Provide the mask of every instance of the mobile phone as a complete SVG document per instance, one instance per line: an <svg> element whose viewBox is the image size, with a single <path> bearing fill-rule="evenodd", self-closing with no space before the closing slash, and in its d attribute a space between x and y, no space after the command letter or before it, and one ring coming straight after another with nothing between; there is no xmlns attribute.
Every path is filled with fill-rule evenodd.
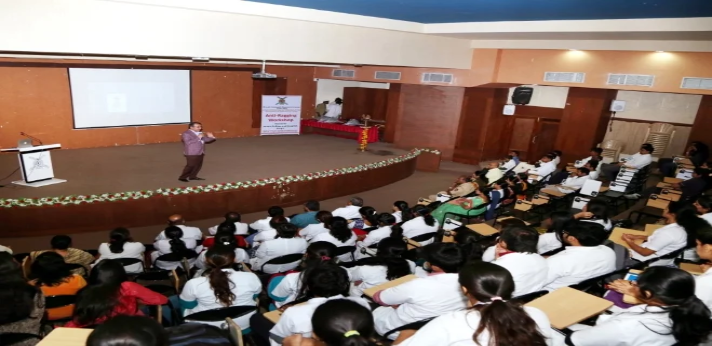
<svg viewBox="0 0 712 346"><path fill-rule="evenodd" d="M635 273L627 273L625 277L624 276L624 280L629 281L637 281L639 274Z"/></svg>

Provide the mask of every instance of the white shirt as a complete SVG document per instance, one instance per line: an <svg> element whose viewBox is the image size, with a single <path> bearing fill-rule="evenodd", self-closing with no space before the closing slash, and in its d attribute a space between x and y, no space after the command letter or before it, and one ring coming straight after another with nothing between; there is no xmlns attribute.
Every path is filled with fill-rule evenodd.
<svg viewBox="0 0 712 346"><path fill-rule="evenodd" d="M580 168L586 165L592 158L591 156L590 156L583 159L579 160L574 163L574 167L579 168Z"/></svg>
<svg viewBox="0 0 712 346"><path fill-rule="evenodd" d="M652 161L652 156L649 154L643 154L637 153L633 155L626 161L625 162L624 166L627 167L631 167L636 169L640 169L644 167L649 165Z"/></svg>
<svg viewBox="0 0 712 346"><path fill-rule="evenodd" d="M420 216L406 222L402 224L403 235L408 238L412 238L420 235L430 233L437 232L439 228L439 222L435 218L433 226L426 225L424 217ZM422 246L430 244L434 242L434 237L426 241L419 242Z"/></svg>
<svg viewBox="0 0 712 346"><path fill-rule="evenodd" d="M4 246L0 245L0 252L9 252L7 253L13 254L13 252L11 248Z"/></svg>
<svg viewBox="0 0 712 346"><path fill-rule="evenodd" d="M273 217L266 217L268 218L261 219L256 221L249 225L249 227L256 231L261 232L271 230L275 230L271 227L270 222L272 218ZM285 218L288 223L290 220L289 218Z"/></svg>
<svg viewBox="0 0 712 346"><path fill-rule="evenodd" d="M708 308L712 309L712 270L708 270L702 274L695 277L696 284L695 285L695 294Z"/></svg>
<svg viewBox="0 0 712 346"><path fill-rule="evenodd" d="M391 306L382 306L373 311L376 332L382 335L391 330L406 324L441 315L454 311L467 309L467 299L462 293L457 274L443 274L433 275L423 278L418 278L402 284L382 291L377 294L382 302ZM397 336L391 334L392 339ZM390 307L398 305L397 308Z"/></svg>
<svg viewBox="0 0 712 346"><path fill-rule="evenodd" d="M614 251L608 247L603 245L593 247L579 246L568 246L562 251L546 259L548 266L547 283L543 289L552 291L562 287L573 285L594 277L609 273L615 270L616 257Z"/></svg>
<svg viewBox="0 0 712 346"><path fill-rule="evenodd" d="M397 211L393 213L392 214L396 220L395 223L399 223L402 222L402 211Z"/></svg>
<svg viewBox="0 0 712 346"><path fill-rule="evenodd" d="M255 253L256 257L251 259L251 263L253 270L260 270L268 274L283 272L293 269L299 264L301 260L286 264L276 265L268 265L262 270L262 265L270 259L290 254L305 253L307 248L307 241L301 238L278 238L276 239L266 241L259 246Z"/></svg>
<svg viewBox="0 0 712 346"><path fill-rule="evenodd" d="M684 228L675 223L664 226L654 231L645 242L640 245L643 247L655 251L655 253L648 256L644 256L631 249L631 257L642 262L652 258L663 256L686 246L687 246L687 234L684 229ZM674 259L662 259L649 264L652 266L670 265L674 263Z"/></svg>
<svg viewBox="0 0 712 346"><path fill-rule="evenodd" d="M348 206L347 206L335 209L332 213L332 217L342 217L346 219L346 220L361 219L361 214L360 216L359 210L361 207L350 205Z"/></svg>
<svg viewBox="0 0 712 346"><path fill-rule="evenodd" d="M520 253L516 252L506 254L496 259L493 263L505 268L511 273L515 284L515 289L512 296L517 297L526 294L542 290L547 281L548 265L546 260L538 254L528 253Z"/></svg>
<svg viewBox="0 0 712 346"><path fill-rule="evenodd" d="M296 334L300 334L304 337L311 337L312 331L311 318L317 307L329 300L338 299L349 299L371 310L367 301L361 298L351 297L343 297L342 294L328 298L313 298L309 300L304 304L292 306L283 313L275 326L270 331L270 333L283 338ZM270 339L271 346L277 346L282 344Z"/></svg>
<svg viewBox="0 0 712 346"><path fill-rule="evenodd" d="M324 117L333 118L338 118L342 113L342 105L334 103L331 103L327 105L327 110L325 114L323 115Z"/></svg>
<svg viewBox="0 0 712 346"><path fill-rule="evenodd" d="M560 156L556 156L551 162L553 162L555 166L558 166L560 163Z"/></svg>
<svg viewBox="0 0 712 346"><path fill-rule="evenodd" d="M366 236L362 241L357 242L356 246L360 248L367 247L377 244L382 240L389 237L392 231L391 226L385 226L369 232Z"/></svg>
<svg viewBox="0 0 712 346"><path fill-rule="evenodd" d="M479 311L473 310L466 310L447 313L436 318L417 331L414 335L397 345L400 346L473 346L478 345L473 340L473 335L479 326L481 318ZM533 319L542 335L547 339L547 345L552 345L551 335L552 331L549 320L545 313L536 308L524 306L524 311ZM477 338L479 345L491 345L489 332L486 328Z"/></svg>
<svg viewBox="0 0 712 346"><path fill-rule="evenodd" d="M299 233L301 237L306 239L307 241L311 241L312 238L319 234L329 232L329 230L325 227L324 223L320 223L316 224L311 224L302 229Z"/></svg>
<svg viewBox="0 0 712 346"><path fill-rule="evenodd" d="M569 193L574 192L582 188L582 187L586 181L590 179L590 175L587 175L583 176L572 176L565 179L561 184L562 186L572 188L570 189L563 189L566 190L568 194Z"/></svg>
<svg viewBox="0 0 712 346"><path fill-rule="evenodd" d="M492 168L494 169L489 169L485 176L487 179L487 184L491 184L503 177L503 171L498 168Z"/></svg>
<svg viewBox="0 0 712 346"><path fill-rule="evenodd" d="M510 159L500 166L502 168L506 171L505 172L509 171L516 167L517 163L512 159Z"/></svg>
<svg viewBox="0 0 712 346"><path fill-rule="evenodd" d="M182 264L179 262L173 262L155 261L159 256L172 253L171 249L170 240L167 239L163 240L159 240L154 242L154 247L156 251L152 252L151 255L152 261L158 268L166 270L171 270L175 269ZM180 239L184 241L185 245L188 250L192 250L198 252L202 247L198 248L196 240L192 239ZM191 267L195 264L196 258L192 258L187 260Z"/></svg>
<svg viewBox="0 0 712 346"><path fill-rule="evenodd" d="M136 242L127 242L123 244L123 251L120 253L112 253L108 243L101 243L98 249L99 256L95 262L97 263L104 259L132 258L144 261L144 255L145 247L142 243ZM139 263L124 267L127 273L139 273L143 271L143 265Z"/></svg>
<svg viewBox="0 0 712 346"><path fill-rule="evenodd" d="M560 248L562 245L561 241L558 238L556 232L545 233L540 235L538 241L537 248L538 254L543 254L556 249Z"/></svg>
<svg viewBox="0 0 712 346"><path fill-rule="evenodd" d="M243 249L239 248L235 248L234 252L235 254L235 258L234 263L249 263L250 258L247 252ZM195 264L197 268L203 269L207 269L207 265L205 261L207 250L206 251L202 251L199 255Z"/></svg>
<svg viewBox="0 0 712 346"><path fill-rule="evenodd" d="M225 305L218 301L207 277L199 277L187 281L180 295L180 299L188 302L197 301L197 305L195 308L184 310L184 316L199 312L226 307ZM256 306L256 302L255 297L261 292L262 284L259 278L254 273L248 272L241 272L230 269L222 269L223 272L227 273L230 283L230 290L235 296L231 306ZM239 317L234 321L243 329L250 327L249 319L255 312ZM225 322L207 323L218 326Z"/></svg>
<svg viewBox="0 0 712 346"><path fill-rule="evenodd" d="M590 171L588 175L590 179L595 180L596 180L599 178L600 174L599 168L598 167L600 167L600 164L597 168L596 170L592 171Z"/></svg>
<svg viewBox="0 0 712 346"><path fill-rule="evenodd" d="M202 232L199 228L183 225L178 225L176 226L182 229L183 235L181 239L186 240L184 239L200 240L203 236ZM164 240L168 239L165 234L165 231L161 231L155 239L156 241L160 240Z"/></svg>
<svg viewBox="0 0 712 346"><path fill-rule="evenodd" d="M634 306L628 309L609 315L604 314L600 315L595 326L574 332L571 337L571 341L577 346L669 346L677 343L670 329L672 323L667 312L662 312L661 308L643 304Z"/></svg>
<svg viewBox="0 0 712 346"><path fill-rule="evenodd" d="M556 164L552 161L548 161L550 162L542 162L538 168L533 169L529 171L529 174L534 174L539 176L539 179L544 179L544 181L548 181L548 176L556 170ZM547 177L546 179L543 178Z"/></svg>
<svg viewBox="0 0 712 346"><path fill-rule="evenodd" d="M269 293L270 297L274 298L278 297L281 301L276 300L275 298L274 303L277 308L289 303L295 301L299 292L301 285L301 272L295 272L282 276L280 281Z"/></svg>
<svg viewBox="0 0 712 346"><path fill-rule="evenodd" d="M331 243L337 246L337 248L348 246L355 246L356 244L357 237L352 231L350 238L343 243L328 232L324 232L326 233L321 233L312 238L309 242L310 244L316 242L323 241ZM347 253L336 257L342 262L350 262L354 260L351 253Z"/></svg>
<svg viewBox="0 0 712 346"><path fill-rule="evenodd" d="M240 222L235 222L234 224L236 228L235 235L248 235L249 233L248 228L249 230L249 228L248 224ZM219 225L215 225L215 226L209 228L208 231L210 235L214 235L217 233L217 229Z"/></svg>
<svg viewBox="0 0 712 346"><path fill-rule="evenodd" d="M361 297L363 294L363 290L383 284L389 281L387 278L387 266L383 265L362 265L346 269L349 275L350 280L352 283L350 291L350 296L357 297ZM416 269L415 263L409 260L405 260L408 262L410 269L410 273L415 273ZM355 282L361 282L357 285Z"/></svg>
<svg viewBox="0 0 712 346"><path fill-rule="evenodd" d="M712 211L711 213L707 213L700 216L702 218L707 221L711 226L712 224Z"/></svg>

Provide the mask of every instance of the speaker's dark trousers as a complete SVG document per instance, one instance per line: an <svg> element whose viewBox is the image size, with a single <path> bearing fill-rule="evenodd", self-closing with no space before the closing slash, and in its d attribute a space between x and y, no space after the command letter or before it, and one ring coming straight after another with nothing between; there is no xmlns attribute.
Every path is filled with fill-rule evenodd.
<svg viewBox="0 0 712 346"><path fill-rule="evenodd" d="M186 161L186 165L183 170L181 175L180 175L179 179L193 179L197 177L197 175L201 169L204 157L204 153L200 155L185 155Z"/></svg>

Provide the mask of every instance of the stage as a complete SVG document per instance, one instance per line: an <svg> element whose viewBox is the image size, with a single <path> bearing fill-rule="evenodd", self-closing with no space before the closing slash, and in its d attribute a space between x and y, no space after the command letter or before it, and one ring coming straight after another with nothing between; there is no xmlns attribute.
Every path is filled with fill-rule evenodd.
<svg viewBox="0 0 712 346"><path fill-rule="evenodd" d="M356 141L317 135L302 135L222 139L207 145L205 159L200 176L207 180L186 183L176 180L185 163L180 143L52 151L56 178L67 179L66 183L37 188L9 185L10 181L19 179L19 172L5 180L6 187L0 189L0 225L0 237L12 236L10 229L21 230L28 235L87 232L119 225L130 227L158 224L170 213L182 213L193 219L216 217L233 208L245 213L264 210L271 205L295 206L309 199L323 199L352 194L386 185L410 176L414 171L418 157L429 157L430 162L440 157L430 152L398 150L385 143L370 144L368 152L358 152ZM16 154L0 155L0 166L9 173L17 164Z"/></svg>

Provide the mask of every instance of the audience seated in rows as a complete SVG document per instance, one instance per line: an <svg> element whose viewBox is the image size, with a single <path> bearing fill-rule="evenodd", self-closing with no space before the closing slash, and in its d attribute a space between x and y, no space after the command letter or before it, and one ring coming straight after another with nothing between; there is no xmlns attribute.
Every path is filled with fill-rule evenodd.
<svg viewBox="0 0 712 346"><path fill-rule="evenodd" d="M249 224L241 222L241 215L236 212L229 212L225 214L223 223L229 223L234 224L235 228L235 235L245 236L249 234ZM209 227L208 231L210 235L214 235L217 233L219 225L215 225L217 226Z"/></svg>
<svg viewBox="0 0 712 346"><path fill-rule="evenodd" d="M537 176L534 178L529 178L529 182L533 183L538 181L542 183L548 181L551 174L555 172L557 165L554 161L555 157L553 154L547 154L542 157L540 162L536 168L528 170L526 174Z"/></svg>
<svg viewBox="0 0 712 346"><path fill-rule="evenodd" d="M185 238L182 229L177 226L168 226L162 233L166 238L155 241L154 246L155 251L151 253L151 258L157 268L168 270L172 270L181 266L180 261L170 260L172 261L166 261L156 260L163 255L174 254L178 259L186 258L192 266L196 260L197 254L202 248L197 246L197 240L190 238Z"/></svg>
<svg viewBox="0 0 712 346"><path fill-rule="evenodd" d="M278 264L270 264L264 265L270 260L282 256L293 254L304 254L307 248L307 240L297 237L297 229L294 225L284 222L284 223L275 224L277 235L274 239L264 241L257 247L254 253L254 257L250 259L251 266L256 269L271 274L283 272L294 269L298 265L298 261L290 263Z"/></svg>
<svg viewBox="0 0 712 346"><path fill-rule="evenodd" d="M407 250L407 244L401 238L389 237L384 239L378 244L378 248L375 256L360 259L354 267L347 269L351 283L350 296L361 297L364 290L416 272L416 266L414 262L402 258ZM422 276L428 275L421 271Z"/></svg>
<svg viewBox="0 0 712 346"><path fill-rule="evenodd" d="M399 225L397 225L395 217L391 214L386 213L382 213L377 216L377 228L369 232L364 236L359 236L359 239L356 243L357 250L356 255L357 258L361 258L367 256L366 254L362 254L361 249L365 249L371 247L376 246L384 239L390 237L403 238L403 228Z"/></svg>
<svg viewBox="0 0 712 346"><path fill-rule="evenodd" d="M232 250L234 255L234 263L249 263L250 257L246 250L240 247L232 230L233 224L223 224L219 227L221 228L214 237L214 241L215 245L210 247L206 247L206 249L211 249L215 247L228 248ZM206 259L207 251L203 251L199 255L195 264L199 269L207 269L207 263Z"/></svg>
<svg viewBox="0 0 712 346"><path fill-rule="evenodd" d="M307 227L308 225L320 223L319 222L316 217L317 212L320 210L320 203L314 200L310 200L305 203L303 207L304 212L296 215L291 218L290 222L296 226L300 229Z"/></svg>
<svg viewBox="0 0 712 346"><path fill-rule="evenodd" d="M432 201L436 201L438 197L437 195L444 195L452 197L462 197L467 195L471 193L475 190L475 184L470 177L463 175L459 176L453 184L445 190L441 191L434 195L430 195L429 198Z"/></svg>
<svg viewBox="0 0 712 346"><path fill-rule="evenodd" d="M168 227L174 226L182 230L182 235L180 239L197 241L203 239L204 236L202 232L199 228L185 225L185 221L181 214L173 214L168 219ZM165 230L159 233L155 239L156 241L169 239L170 238L166 235Z"/></svg>
<svg viewBox="0 0 712 346"><path fill-rule="evenodd" d="M376 221L377 212L375 208L368 206L363 207L359 208L359 219L354 219L348 220L348 229L363 230L369 230L375 228L377 225L377 219Z"/></svg>
<svg viewBox="0 0 712 346"><path fill-rule="evenodd" d="M257 232L247 237L247 242L253 246L268 240L276 239L277 233L275 225L282 223L288 222L291 220L284 216L284 212L283 208L276 206L272 206L267 210L268 217L256 221L249 225L250 229Z"/></svg>
<svg viewBox="0 0 712 346"><path fill-rule="evenodd" d="M364 202L362 198L355 196L350 198L345 207L338 208L331 212L334 217L342 217L347 220L357 219L361 217L360 216L359 209L362 207Z"/></svg>
<svg viewBox="0 0 712 346"><path fill-rule="evenodd" d="M393 203L392 214L395 218L395 223L400 223L404 221L408 221L410 218L410 211L408 203L404 201L397 201Z"/></svg>
<svg viewBox="0 0 712 346"><path fill-rule="evenodd" d="M81 275L73 274L69 269L62 256L53 252L45 252L37 257L31 264L30 284L36 287L40 288L45 297L64 295L74 296L80 290L88 284ZM74 303L69 305L50 309L46 309L47 319L54 320L68 318L72 316L74 309Z"/></svg>
<svg viewBox="0 0 712 346"><path fill-rule="evenodd" d="M316 219L320 222L316 224L311 224L299 230L299 236L309 241L314 237L319 234L324 233L329 231L327 226L330 221L332 217L331 212L327 211L319 211L316 215Z"/></svg>
<svg viewBox="0 0 712 346"><path fill-rule="evenodd" d="M503 228L496 246L495 247L493 263L498 265L508 270L512 275L515 285L513 296L518 296L542 290L549 281L547 281L548 265L546 260L538 254L536 249L539 236L538 232L531 228L523 225L514 225Z"/></svg>
<svg viewBox="0 0 712 346"><path fill-rule="evenodd" d="M336 216L338 217L332 217L326 227L329 231L318 234L309 241L311 243L323 241L331 243L335 245L339 248L347 246L355 246L357 238L353 231L349 227L346 219ZM353 260L353 253L346 253L336 257L343 262L349 262Z"/></svg>
<svg viewBox="0 0 712 346"><path fill-rule="evenodd" d="M442 204L435 209L432 213L438 223L439 224L443 224L447 213L462 214L466 214L472 217L481 215L485 213L486 209L477 207L489 202L489 199L478 187L475 191L475 196L470 197L458 198ZM475 209L474 212L470 210Z"/></svg>
<svg viewBox="0 0 712 346"><path fill-rule="evenodd" d="M641 169L649 165L652 161L652 155L654 148L650 143L645 143L640 148L639 152L629 157L626 161L610 164L603 164L601 167L601 173L610 181L614 181L621 168Z"/></svg>
<svg viewBox="0 0 712 346"><path fill-rule="evenodd" d="M412 213L413 217L408 221L404 222L401 226L403 235L408 238L412 238L426 234L438 232L441 223L432 215L430 208L420 205L418 205L412 209ZM433 238L418 242L422 245L427 245L434 242Z"/></svg>
<svg viewBox="0 0 712 346"><path fill-rule="evenodd" d="M96 259L91 254L83 250L72 248L72 240L69 236L63 235L57 235L50 240L51 250L34 251L30 253L30 260L33 261L41 254L47 252L54 252L60 254L68 264L75 264L80 265L84 268L73 269L73 273L84 274L86 269L88 269L90 264Z"/></svg>
<svg viewBox="0 0 712 346"><path fill-rule="evenodd" d="M23 333L37 335L37 338L32 337L13 343L12 346L32 346L38 342L41 331L41 321L45 311L45 297L40 288L30 284L26 281L20 266L8 252L0 252L0 301L3 301L0 305L0 339L8 337L1 334L10 333Z"/></svg>
<svg viewBox="0 0 712 346"><path fill-rule="evenodd" d="M591 148L589 156L580 160L575 161L574 163L574 167L577 168L585 167L586 164L591 161L601 162L603 158L602 159L601 153L602 155L603 150L602 148L594 147L595 148Z"/></svg>
<svg viewBox="0 0 712 346"><path fill-rule="evenodd" d="M99 257L95 260L98 262L104 259L108 259L129 258L144 261L144 253L146 249L142 243L136 242L132 239L128 229L120 227L110 232L109 238L109 242L100 244L98 250ZM144 268L143 264L137 263L125 267L126 272L132 274L142 272Z"/></svg>
<svg viewBox="0 0 712 346"><path fill-rule="evenodd" d="M505 173L510 171L516 167L520 163L519 152L514 150L509 152L506 161L505 161L501 164L499 168Z"/></svg>

